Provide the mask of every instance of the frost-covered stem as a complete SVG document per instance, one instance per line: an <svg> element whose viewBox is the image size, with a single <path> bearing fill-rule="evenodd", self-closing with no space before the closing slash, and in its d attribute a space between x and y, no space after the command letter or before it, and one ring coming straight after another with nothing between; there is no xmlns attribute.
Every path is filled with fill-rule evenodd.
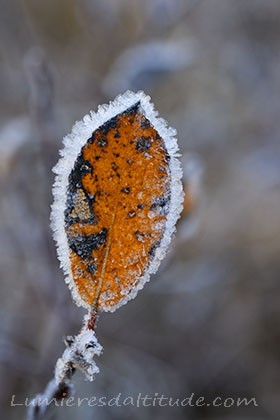
<svg viewBox="0 0 280 420"><path fill-rule="evenodd" d="M102 351L102 347L98 342L93 328L97 315L96 311L90 311L85 317L83 326L80 332L77 336L67 336L65 340L66 348L62 356L57 360L55 368L54 377L48 384L44 392L35 396L29 407L27 420L43 419L48 409L52 404L67 398L73 394L74 390L71 380L76 369L79 369L89 381L93 380L95 374L100 371L93 359L95 355L100 355Z"/></svg>
<svg viewBox="0 0 280 420"><path fill-rule="evenodd" d="M44 419L47 413L53 406L52 402L58 404L59 402L69 397L74 394L74 389L73 385L64 383L58 384L56 382L53 378L47 385L43 393L37 394L31 402L29 408L28 406L27 420L35 420Z"/></svg>

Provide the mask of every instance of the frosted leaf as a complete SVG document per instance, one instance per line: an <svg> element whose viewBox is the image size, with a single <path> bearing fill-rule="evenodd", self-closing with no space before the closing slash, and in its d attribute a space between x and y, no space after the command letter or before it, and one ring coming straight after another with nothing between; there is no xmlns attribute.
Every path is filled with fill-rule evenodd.
<svg viewBox="0 0 280 420"><path fill-rule="evenodd" d="M151 273L156 272L161 260L165 255L182 208L183 197L181 177L182 173L178 158L178 148L174 130L169 128L164 120L158 117L149 97L142 92L135 93L127 91L108 105L99 106L97 113L92 113L74 125L72 133L64 139L65 148L62 153L62 157L54 169L57 175L54 186L54 203L52 207L51 220L60 260L76 303L88 308L94 306L101 310L112 311L134 297L148 279Z"/></svg>

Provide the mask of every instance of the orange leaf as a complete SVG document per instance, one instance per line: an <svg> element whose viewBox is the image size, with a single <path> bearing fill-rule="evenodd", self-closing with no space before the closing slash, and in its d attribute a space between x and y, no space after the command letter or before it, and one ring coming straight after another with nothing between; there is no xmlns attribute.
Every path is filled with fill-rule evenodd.
<svg viewBox="0 0 280 420"><path fill-rule="evenodd" d="M98 113L85 117L83 121L75 125L70 136L66 137L63 155L55 169L57 176L54 188L55 199L52 210L52 225L58 247L58 254L68 279L74 297L77 303L86 307L95 307L101 310L112 311L132 298L149 278L150 274L156 271L161 260L165 254L181 210L183 197L180 166L176 157L177 147L174 130L168 128L163 120L158 118L148 97L141 92L136 93L128 92L107 106L100 107Z"/></svg>

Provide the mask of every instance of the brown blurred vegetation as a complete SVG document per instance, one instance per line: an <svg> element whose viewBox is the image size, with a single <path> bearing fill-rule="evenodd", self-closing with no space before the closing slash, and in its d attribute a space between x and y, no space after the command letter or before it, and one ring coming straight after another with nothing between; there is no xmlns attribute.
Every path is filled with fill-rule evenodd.
<svg viewBox="0 0 280 420"><path fill-rule="evenodd" d="M182 153L192 153L204 168L204 178L197 214L182 222L168 260L136 299L113 314L101 315L96 332L105 351L97 362L101 370L94 383L86 383L78 374L75 380L78 396L107 396L163 393L168 396L184 398L192 393L206 397L255 397L260 406L232 408L192 407L179 408L91 407L58 408L52 418L115 419L184 419L269 420L280 418L280 368L280 124L280 0L24 0L0 0L0 194L0 243L1 307L0 392L3 418L15 419L24 418L24 407L9 408L12 393L20 402L42 390L52 375L55 361L63 350L62 335L77 333L84 313L73 304L59 268L49 225L49 216L53 178L51 170L57 159L63 136L69 132L75 120L127 89L142 89L151 95L158 110L178 131L178 139Z"/></svg>

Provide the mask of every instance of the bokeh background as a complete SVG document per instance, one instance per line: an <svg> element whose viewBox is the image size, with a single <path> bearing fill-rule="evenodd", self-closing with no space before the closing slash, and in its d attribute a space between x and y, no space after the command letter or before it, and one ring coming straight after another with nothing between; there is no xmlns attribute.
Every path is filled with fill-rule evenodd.
<svg viewBox="0 0 280 420"><path fill-rule="evenodd" d="M158 110L177 130L180 148L184 156L185 179L194 199L192 211L178 224L178 234L169 255L158 273L136 299L114 313L101 316L96 331L105 353L96 361L102 371L93 383L87 383L78 373L74 378L77 397L104 396L111 398L121 393L124 397L159 393L169 397L203 396L209 401L218 396L222 398L255 397L259 406L221 408L210 407L87 407L57 408L49 418L58 419L159 419L272 420L280 417L280 108L280 0L0 0L0 261L1 291L0 358L1 418L20 419L25 417L25 407L10 407L11 396L15 394L18 403L42 390L52 375L55 362L64 349L63 335L78 333L84 312L73 304L58 264L49 224L52 185L54 176L51 169L57 160L63 137L69 132L75 120L127 89L142 89L151 95Z"/></svg>

